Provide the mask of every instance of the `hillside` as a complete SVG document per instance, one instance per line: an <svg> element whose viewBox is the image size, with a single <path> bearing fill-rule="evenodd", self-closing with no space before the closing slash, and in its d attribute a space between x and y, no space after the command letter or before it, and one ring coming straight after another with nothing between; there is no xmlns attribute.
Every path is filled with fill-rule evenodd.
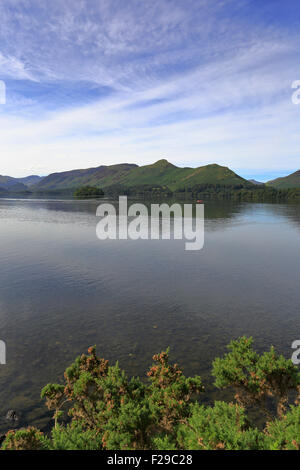
<svg viewBox="0 0 300 470"><path fill-rule="evenodd" d="M36 175L32 175L27 177L19 178L15 178L13 177L0 175L0 188L1 192L22 192L27 191L29 187L35 184L41 180L42 180L42 177Z"/></svg>
<svg viewBox="0 0 300 470"><path fill-rule="evenodd" d="M129 173L121 182L121 183L127 187L132 187L140 185L155 185L166 186L172 191L183 188L190 188L196 185L203 184L221 184L230 185L247 183L246 181L227 168L216 164L208 165L196 168L181 168L171 164L166 160L160 160L154 164L136 168Z"/></svg>
<svg viewBox="0 0 300 470"><path fill-rule="evenodd" d="M18 179L12 177L0 175L0 186L1 192L18 192L25 191L29 188L22 183L18 181Z"/></svg>
<svg viewBox="0 0 300 470"><path fill-rule="evenodd" d="M82 169L50 174L37 184L32 187L31 189L36 192L43 191L47 191L73 189L84 186L107 187L116 184L131 170L138 165L132 164L118 164L120 165L105 166L101 166L94 168Z"/></svg>
<svg viewBox="0 0 300 470"><path fill-rule="evenodd" d="M261 186L263 186L265 183L257 181L258 180L253 179L249 179L248 181L253 184Z"/></svg>
<svg viewBox="0 0 300 470"><path fill-rule="evenodd" d="M230 185L240 185L251 186L248 181L238 175L228 168L215 164L211 164L205 166L199 167L195 169L190 169L190 173L183 178L182 181L178 182L175 189L192 187L196 185L207 184Z"/></svg>
<svg viewBox="0 0 300 470"><path fill-rule="evenodd" d="M278 178L270 181L266 184L277 189L279 189L300 188L300 170L296 171L296 172L285 177Z"/></svg>
<svg viewBox="0 0 300 470"><path fill-rule="evenodd" d="M30 189L37 192L69 189L87 185L104 188L121 186L123 188L129 188L145 186L162 187L166 187L172 191L180 189L189 188L203 184L240 185L252 185L248 181L242 178L229 169L216 164L208 165L196 168L181 168L174 165L163 159L153 164L140 167L134 164L124 164L109 166L103 166L82 170L76 170L51 174Z"/></svg>
<svg viewBox="0 0 300 470"><path fill-rule="evenodd" d="M179 168L170 163L166 160L160 160L154 164L138 167L134 169L119 182L126 187L132 187L145 185L149 185L166 186L173 189L173 187L189 173L191 169L183 168Z"/></svg>
<svg viewBox="0 0 300 470"><path fill-rule="evenodd" d="M16 178L17 181L29 187L33 185L38 183L39 182L43 179L43 177L36 175L31 175L26 177L20 178Z"/></svg>

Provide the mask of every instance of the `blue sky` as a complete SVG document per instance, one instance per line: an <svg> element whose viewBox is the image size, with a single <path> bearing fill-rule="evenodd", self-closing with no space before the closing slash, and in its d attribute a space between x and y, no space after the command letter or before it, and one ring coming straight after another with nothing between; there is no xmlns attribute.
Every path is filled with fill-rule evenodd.
<svg viewBox="0 0 300 470"><path fill-rule="evenodd" d="M299 56L300 22L300 4L297 0L116 0L7 0L0 3L0 79L6 83L6 104L0 104L0 174L23 176L34 173L42 175L57 171L124 162L146 164L165 158L180 166L199 166L214 162L231 168L246 177L267 180L300 169L300 106L292 103L292 83L300 78Z"/></svg>

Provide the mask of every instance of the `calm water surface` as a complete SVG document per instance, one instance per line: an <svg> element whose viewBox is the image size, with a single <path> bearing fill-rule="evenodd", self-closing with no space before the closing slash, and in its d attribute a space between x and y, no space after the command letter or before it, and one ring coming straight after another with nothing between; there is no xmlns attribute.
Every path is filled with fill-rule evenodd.
<svg viewBox="0 0 300 470"><path fill-rule="evenodd" d="M85 352L90 345L96 344L99 354L113 362L118 359L129 375L144 375L153 354L170 345L172 359L182 365L186 374L201 374L207 385L206 401L221 396L214 392L210 375L211 363L214 357L224 353L229 340L244 334L253 336L258 350L268 349L272 344L288 357L291 357L291 343L300 337L300 242L300 206L257 204L206 204L205 248L198 252L185 252L183 241L100 241L95 237L97 201L22 200L0 199L0 338L7 343L7 366L0 366L0 417L9 409L16 409L22 412L22 424L44 425L49 421L46 409L39 397L41 388L48 382L60 380L64 370L78 354ZM0 431L6 430L7 425L2 421Z"/></svg>

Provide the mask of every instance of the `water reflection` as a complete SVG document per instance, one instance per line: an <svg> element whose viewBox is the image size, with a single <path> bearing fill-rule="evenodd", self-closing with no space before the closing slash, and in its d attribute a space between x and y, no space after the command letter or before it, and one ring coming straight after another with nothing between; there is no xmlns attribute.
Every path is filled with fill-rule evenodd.
<svg viewBox="0 0 300 470"><path fill-rule="evenodd" d="M224 352L226 343L232 338L245 334L254 336L258 349L263 350L273 344L288 357L291 353L291 342L300 337L299 300L299 235L300 217L299 206L263 204L205 204L206 234L204 250L188 253L183 250L181 241L174 240L166 241L121 240L100 242L95 235L97 201L50 200L22 201L0 199L0 338L7 342L7 366L0 366L0 416L11 408L22 411L22 423L44 425L49 418L39 397L41 387L50 381L57 381L69 363L92 344L96 344L100 354L112 361L118 360L130 375L144 373L154 353L170 345L172 358L182 364L187 374L201 374L208 385L205 400L211 400L216 396L211 385L210 370L212 358ZM0 427L4 431L6 424L1 422Z"/></svg>

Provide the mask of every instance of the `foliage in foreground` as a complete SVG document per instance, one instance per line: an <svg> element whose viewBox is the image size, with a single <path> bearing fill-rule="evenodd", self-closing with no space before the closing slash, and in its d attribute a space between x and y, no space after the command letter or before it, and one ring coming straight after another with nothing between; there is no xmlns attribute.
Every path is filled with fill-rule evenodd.
<svg viewBox="0 0 300 470"><path fill-rule="evenodd" d="M213 364L213 373L217 388L229 387L235 389L235 403L215 402L214 406L201 405L197 396L204 390L200 377L186 378L177 364L171 366L167 350L153 357L154 363L148 372L148 384L143 383L139 378L128 379L118 365L109 366L108 361L98 358L94 347L89 349L89 354L78 357L66 371L64 385L49 384L41 391L48 408L54 411L54 425L50 437L33 428L9 432L2 446L6 450L46 449L89 450L132 450L141 449L174 450L181 449L194 450L247 450L262 449L277 450L281 449L300 450L300 374L292 362L277 354L273 348L268 352L260 355L253 350L251 338L242 337L228 346L229 352L222 358L216 359ZM265 417L265 429L259 429L253 425L247 415L247 409L256 406ZM298 397L294 406L288 402L291 393ZM63 418L66 409L69 416L68 423Z"/></svg>

